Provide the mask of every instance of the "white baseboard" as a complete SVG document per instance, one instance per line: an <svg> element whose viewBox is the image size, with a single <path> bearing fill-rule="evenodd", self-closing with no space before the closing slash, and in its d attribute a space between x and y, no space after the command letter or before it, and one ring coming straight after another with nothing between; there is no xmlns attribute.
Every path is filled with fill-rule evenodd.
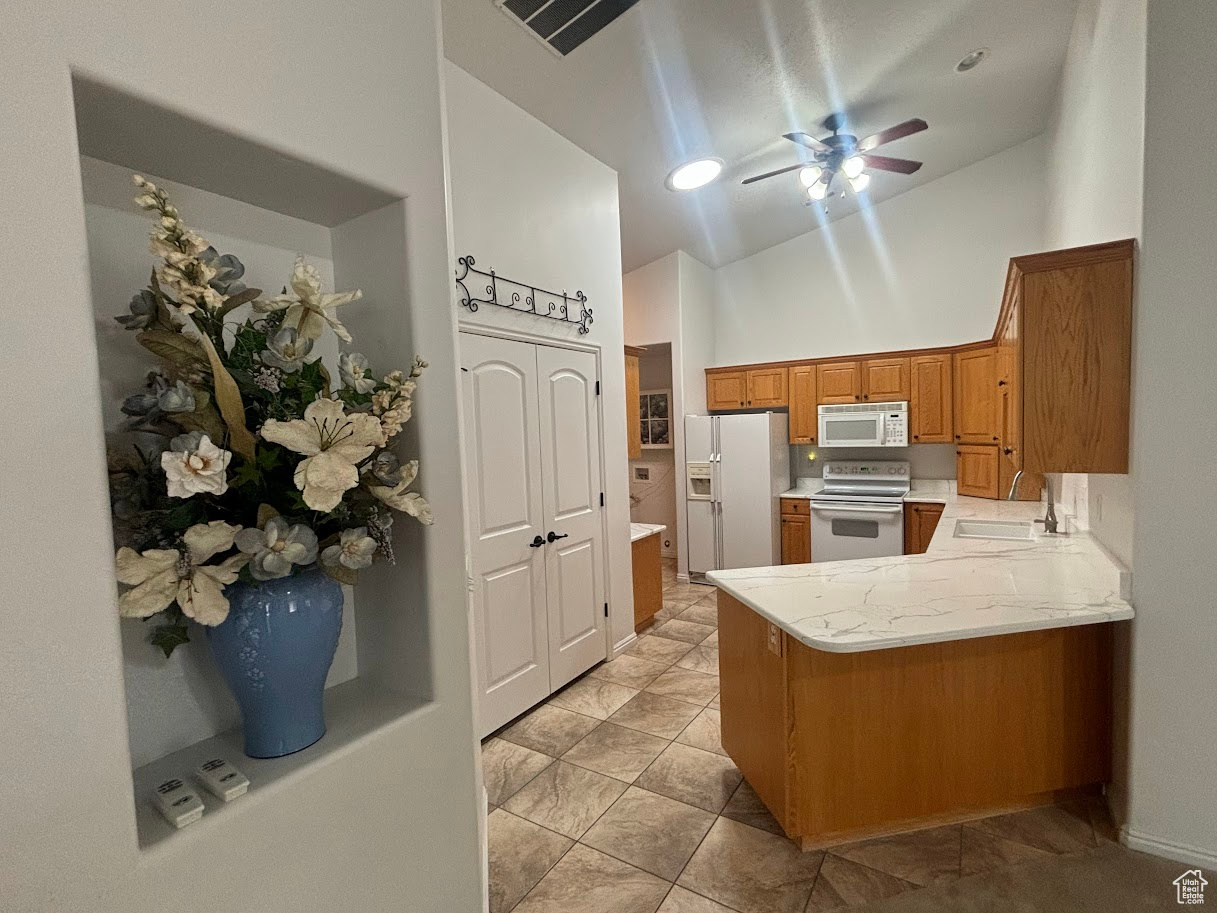
<svg viewBox="0 0 1217 913"><path fill-rule="evenodd" d="M690 577L687 573L682 575L678 573L676 578L678 582L686 584L690 582Z"/></svg>
<svg viewBox="0 0 1217 913"><path fill-rule="evenodd" d="M1120 842L1128 848L1179 862L1183 864L1217 868L1217 852L1185 844L1178 843L1133 830L1126 826L1120 828Z"/></svg>
<svg viewBox="0 0 1217 913"><path fill-rule="evenodd" d="M614 645L611 658L615 658L620 655L634 643L639 639L635 632L631 632L628 636L618 643Z"/></svg>

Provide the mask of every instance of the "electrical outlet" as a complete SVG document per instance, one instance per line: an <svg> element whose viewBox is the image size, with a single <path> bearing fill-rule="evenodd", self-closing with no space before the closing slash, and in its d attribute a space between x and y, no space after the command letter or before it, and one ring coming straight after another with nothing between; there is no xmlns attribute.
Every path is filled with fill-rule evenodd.
<svg viewBox="0 0 1217 913"><path fill-rule="evenodd" d="M782 648L781 629L773 623L769 623L768 628L768 650L778 656L782 656Z"/></svg>

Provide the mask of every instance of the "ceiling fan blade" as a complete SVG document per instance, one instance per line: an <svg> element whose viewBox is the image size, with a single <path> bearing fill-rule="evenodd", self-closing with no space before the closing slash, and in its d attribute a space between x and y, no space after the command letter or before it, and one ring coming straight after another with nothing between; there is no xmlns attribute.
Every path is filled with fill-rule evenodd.
<svg viewBox="0 0 1217 913"><path fill-rule="evenodd" d="M817 152L830 152L831 148L808 134L801 132L784 134L784 138Z"/></svg>
<svg viewBox="0 0 1217 913"><path fill-rule="evenodd" d="M921 168L923 163L916 161L871 154L864 154L862 157L867 167L882 170L904 174L912 174Z"/></svg>
<svg viewBox="0 0 1217 913"><path fill-rule="evenodd" d="M807 163L800 162L794 165L744 179L741 183L746 185L803 168L808 167Z"/></svg>
<svg viewBox="0 0 1217 913"><path fill-rule="evenodd" d="M866 152L879 146L928 129L928 125L923 119L915 118L869 136L861 140L858 145L858 151Z"/></svg>

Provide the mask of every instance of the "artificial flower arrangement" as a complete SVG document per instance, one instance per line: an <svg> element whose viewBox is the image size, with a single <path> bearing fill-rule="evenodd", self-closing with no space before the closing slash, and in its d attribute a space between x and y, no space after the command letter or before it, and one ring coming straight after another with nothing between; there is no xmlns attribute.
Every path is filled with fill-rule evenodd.
<svg viewBox="0 0 1217 913"><path fill-rule="evenodd" d="M111 492L115 518L117 579L127 587L118 600L121 616L144 619L161 616L149 639L167 655L189 639L188 620L215 627L229 615L225 586L284 578L319 564L334 579L349 584L378 557L392 562L392 511L405 513L428 525L433 521L427 501L410 487L418 473L418 460L401 462L391 444L411 415L416 382L427 363L417 358L409 372L394 371L377 380L363 355L346 351L339 356L339 384L335 384L319 357L308 360L315 343L328 327L345 343L353 341L336 314L337 307L358 300L362 292L324 293L318 269L298 258L288 289L271 298L240 283L245 268L233 254L221 254L185 225L163 189L136 175L137 205L156 216L149 250L159 258L147 288L133 296L128 314L115 318L162 362L149 376L144 390L127 398L122 407L135 443L131 452L111 455ZM251 303L253 314L242 322L227 320L236 308Z"/></svg>

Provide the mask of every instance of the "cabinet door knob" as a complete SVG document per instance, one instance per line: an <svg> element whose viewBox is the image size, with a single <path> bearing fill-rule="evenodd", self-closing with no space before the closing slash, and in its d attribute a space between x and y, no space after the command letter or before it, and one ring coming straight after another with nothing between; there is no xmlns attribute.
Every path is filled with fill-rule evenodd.
<svg viewBox="0 0 1217 913"><path fill-rule="evenodd" d="M1004 454L1009 455L1013 453L1013 448L1007 447L1003 449Z"/></svg>
<svg viewBox="0 0 1217 913"><path fill-rule="evenodd" d="M919 439L919 435L915 434L913 436L914 440L915 440Z"/></svg>

